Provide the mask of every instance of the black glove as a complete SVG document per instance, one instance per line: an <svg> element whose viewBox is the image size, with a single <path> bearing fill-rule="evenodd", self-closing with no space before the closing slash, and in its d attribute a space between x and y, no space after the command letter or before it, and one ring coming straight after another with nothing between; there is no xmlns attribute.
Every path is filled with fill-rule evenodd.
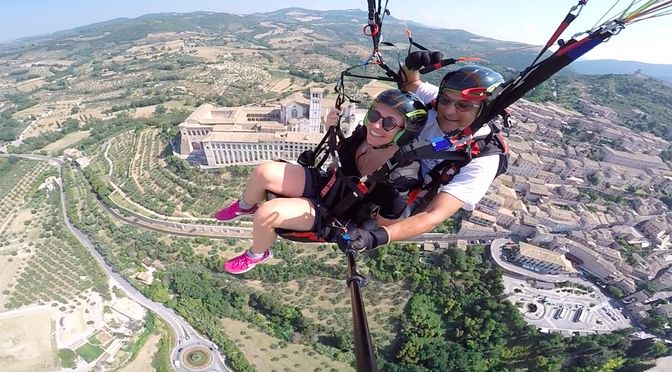
<svg viewBox="0 0 672 372"><path fill-rule="evenodd" d="M439 51L421 50L423 51L415 51L411 53L406 57L405 62L405 66L410 70L420 70L421 68L429 66L437 63L441 61L443 57L442 53Z"/></svg>
<svg viewBox="0 0 672 372"><path fill-rule="evenodd" d="M369 250L389 243L389 236L387 232L384 228L380 227L370 231L365 229L356 228L348 230L347 235L349 235L350 239L349 243L351 247L360 252L365 250Z"/></svg>

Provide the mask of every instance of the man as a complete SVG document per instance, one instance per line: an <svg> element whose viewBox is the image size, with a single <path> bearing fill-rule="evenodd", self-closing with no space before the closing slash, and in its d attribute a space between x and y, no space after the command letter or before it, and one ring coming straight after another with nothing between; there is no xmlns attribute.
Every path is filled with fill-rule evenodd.
<svg viewBox="0 0 672 372"><path fill-rule="evenodd" d="M420 80L419 69L440 60L440 54L424 51L411 53L406 59L403 71L405 82L400 88L415 93L426 103L436 100L436 109L430 111L427 123L419 137L421 141L453 133L468 126L476 119L482 108L482 101L468 100L464 99L463 90L473 88L483 88L489 92L505 81L501 75L488 68L474 65L466 66L447 73L442 80L439 87ZM349 231L353 248L360 250L371 249L390 242L408 239L430 231L449 218L461 208L471 211L485 194L500 169L500 153L477 157L461 168L448 184L441 186L436 196L432 199L424 210L403 220L371 231L356 229ZM422 175L427 183L427 173L441 160L422 160ZM475 138L486 137L492 130L486 125L475 133Z"/></svg>

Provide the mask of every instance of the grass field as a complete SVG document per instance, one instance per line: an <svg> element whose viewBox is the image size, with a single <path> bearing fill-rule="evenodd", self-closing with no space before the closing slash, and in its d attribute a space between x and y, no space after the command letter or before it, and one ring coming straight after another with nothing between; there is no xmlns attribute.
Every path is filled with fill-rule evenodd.
<svg viewBox="0 0 672 372"><path fill-rule="evenodd" d="M138 353L136 358L129 364L121 368L119 372L141 372L153 370L152 364L154 357L158 350L159 346L159 342L161 338L161 335L157 334L150 335L142 349Z"/></svg>
<svg viewBox="0 0 672 372"><path fill-rule="evenodd" d="M285 78L275 83L269 90L273 92L281 92L285 90L291 86L291 79L287 78Z"/></svg>
<svg viewBox="0 0 672 372"><path fill-rule="evenodd" d="M90 136L90 131L80 131L78 132L70 133L63 138L48 145L43 148L43 150L49 153L54 153L59 151L65 149L81 140L86 138Z"/></svg>
<svg viewBox="0 0 672 372"><path fill-rule="evenodd" d="M319 368L325 370L334 369L340 371L349 371L353 369L346 364L334 361L317 353L304 345L288 343L286 347L280 347L281 341L251 327L246 323L230 319L223 319L222 328L238 345L245 356L257 371L280 371L284 370L293 371L313 371Z"/></svg>
<svg viewBox="0 0 672 372"><path fill-rule="evenodd" d="M34 221L29 225L30 232L36 234L26 248L34 252L29 260L20 269L15 276L8 302L5 307L14 308L33 303L45 303L54 300L66 305L74 297L91 288L101 288L106 287L106 278L101 268L93 263L93 258L83 246L65 231L60 218L60 211L56 203L60 201L58 190L54 190L48 193L44 191L38 191L27 207L31 213L35 210ZM75 304L80 305L81 301L75 299Z"/></svg>
<svg viewBox="0 0 672 372"><path fill-rule="evenodd" d="M22 92L29 92L46 84L45 80L42 78L37 78L35 79L27 80L20 83L15 86L17 90L21 91Z"/></svg>
<svg viewBox="0 0 672 372"><path fill-rule="evenodd" d="M101 347L97 345L93 345L88 342L77 349L76 353L84 359L88 363L90 363L98 358L104 351Z"/></svg>
<svg viewBox="0 0 672 372"><path fill-rule="evenodd" d="M372 80L372 81L368 83L363 86L362 91L368 94L373 98L374 98L383 91L388 89L395 88L394 86L389 83L376 80Z"/></svg>
<svg viewBox="0 0 672 372"><path fill-rule="evenodd" d="M61 366L64 368L75 368L76 366L77 354L73 351L69 349L59 349L58 354L61 362Z"/></svg>
<svg viewBox="0 0 672 372"><path fill-rule="evenodd" d="M39 104L22 111L16 112L15 117L24 118L32 115L38 118L23 134L23 138L30 138L46 132L52 131L58 128L58 124L70 117L80 120L80 114L71 114L71 109L78 104L78 100L65 100Z"/></svg>
<svg viewBox="0 0 672 372"><path fill-rule="evenodd" d="M108 157L113 164L112 179L134 202L160 215L179 217L210 217L217 210L217 206L225 205L240 193L241 182L237 180L226 180L223 175L211 174L201 174L197 177L186 177L175 174L167 164L165 157L167 142L160 137L158 130L151 129L136 133L128 132L118 136L112 141L108 151ZM102 166L97 161L90 166ZM107 164L106 160L98 160Z"/></svg>
<svg viewBox="0 0 672 372"><path fill-rule="evenodd" d="M32 214L33 209L25 204L25 200L36 186L36 182L51 168L44 162L39 162L18 160L6 162L0 173L0 309L4 309L9 300L12 283L19 271L36 252L30 249L38 237L41 231L38 223L34 223L34 219L43 216ZM38 209L44 214L48 211L46 207L35 208L36 214Z"/></svg>

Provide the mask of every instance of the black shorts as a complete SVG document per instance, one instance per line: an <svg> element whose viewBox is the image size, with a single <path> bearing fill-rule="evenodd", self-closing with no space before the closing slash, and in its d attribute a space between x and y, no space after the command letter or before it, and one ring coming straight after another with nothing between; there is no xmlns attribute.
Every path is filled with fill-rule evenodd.
<svg viewBox="0 0 672 372"><path fill-rule="evenodd" d="M321 190L325 186L329 179L328 175L324 172L318 169L310 167L304 167L305 177L305 184L303 192L302 197L310 199L314 201L318 198Z"/></svg>
<svg viewBox="0 0 672 372"><path fill-rule="evenodd" d="M305 175L305 184L302 196L311 202L315 210L315 219L313 225L309 231L315 233L314 235L302 234L305 232L298 232L282 229L275 229L279 235L291 240L307 242L318 240L332 242L336 242L335 238L342 232L337 226L347 225L354 226L358 226L359 218L355 216L364 213L365 217L361 219L370 223L375 221L371 215L368 207L357 208L358 213L348 213L340 218L336 221L332 219L328 210L322 203L322 199L319 194L329 182L332 175L315 168L304 167ZM339 187L344 187L342 183ZM338 192L336 189L331 191Z"/></svg>

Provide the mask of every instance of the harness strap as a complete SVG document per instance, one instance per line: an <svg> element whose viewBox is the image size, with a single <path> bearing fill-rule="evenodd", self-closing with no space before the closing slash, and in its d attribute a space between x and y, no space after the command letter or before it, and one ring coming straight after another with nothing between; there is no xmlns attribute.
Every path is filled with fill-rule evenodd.
<svg viewBox="0 0 672 372"><path fill-rule="evenodd" d="M466 156L463 160L445 160L436 165L428 174L432 180L419 191L426 191L426 193L420 197L416 198L410 206L411 214L415 214L424 210L432 199L438 194L440 187L451 182L454 177L458 174L462 167L466 165L474 158L491 155L499 154L499 163L496 177L505 172L508 167L509 148L508 143L500 130L494 125L490 125L492 131L486 136L475 140L467 147L463 150Z"/></svg>

